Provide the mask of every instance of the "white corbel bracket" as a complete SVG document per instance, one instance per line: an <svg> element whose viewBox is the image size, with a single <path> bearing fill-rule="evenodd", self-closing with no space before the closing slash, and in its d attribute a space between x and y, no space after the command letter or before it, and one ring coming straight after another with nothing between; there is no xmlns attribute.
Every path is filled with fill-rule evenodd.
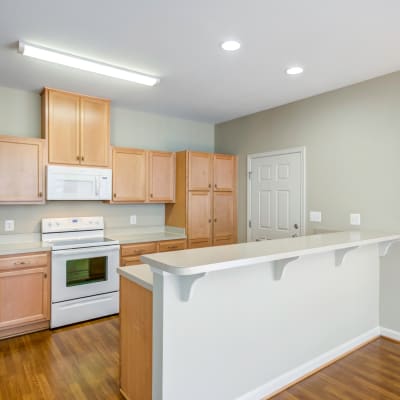
<svg viewBox="0 0 400 400"><path fill-rule="evenodd" d="M301 257L297 256L296 257L292 257L284 259L276 260L272 262L273 272L273 279L276 280L281 280L285 267L290 263L299 259Z"/></svg>
<svg viewBox="0 0 400 400"><path fill-rule="evenodd" d="M352 246L354 247L349 247L341 249L338 249L334 251L335 261L335 267L339 267L342 265L344 258L346 255L348 253L358 248L360 246Z"/></svg>
<svg viewBox="0 0 400 400"><path fill-rule="evenodd" d="M382 257L386 256L390 248L394 243L399 242L399 240L392 240L390 241L379 243L379 256Z"/></svg>
<svg viewBox="0 0 400 400"><path fill-rule="evenodd" d="M201 278L202 278L207 274L205 273L198 273L200 274L188 275L182 275L178 277L179 281L179 285L180 297L181 301L185 302L189 301L192 295L193 289L194 284Z"/></svg>

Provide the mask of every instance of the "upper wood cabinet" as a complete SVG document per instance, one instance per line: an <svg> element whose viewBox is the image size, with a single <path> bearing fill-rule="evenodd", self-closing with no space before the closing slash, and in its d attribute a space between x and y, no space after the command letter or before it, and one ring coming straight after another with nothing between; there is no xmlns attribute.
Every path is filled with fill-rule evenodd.
<svg viewBox="0 0 400 400"><path fill-rule="evenodd" d="M236 157L232 155L214 154L213 159L213 191L234 191L236 183Z"/></svg>
<svg viewBox="0 0 400 400"><path fill-rule="evenodd" d="M114 147L112 152L113 158L113 198L112 202L132 203L133 202L145 202L146 200L147 185L146 172L146 151L137 149Z"/></svg>
<svg viewBox="0 0 400 400"><path fill-rule="evenodd" d="M42 136L48 140L48 155L49 163L103 167L109 166L110 141L109 114L110 109L108 100L96 98L45 88L42 93Z"/></svg>
<svg viewBox="0 0 400 400"><path fill-rule="evenodd" d="M45 141L42 139L20 138L4 136L0 136L0 203L44 203L44 167Z"/></svg>
<svg viewBox="0 0 400 400"><path fill-rule="evenodd" d="M175 163L176 165L175 153L156 151L148 151L130 148L114 147L112 152L113 162L113 203L136 203L138 202L163 203L175 202Z"/></svg>
<svg viewBox="0 0 400 400"><path fill-rule="evenodd" d="M210 190L212 187L212 154L208 153L196 152L188 152L188 190Z"/></svg>
<svg viewBox="0 0 400 400"><path fill-rule="evenodd" d="M148 153L149 167L149 202L175 202L175 170L176 162L175 153L167 152L151 151Z"/></svg>

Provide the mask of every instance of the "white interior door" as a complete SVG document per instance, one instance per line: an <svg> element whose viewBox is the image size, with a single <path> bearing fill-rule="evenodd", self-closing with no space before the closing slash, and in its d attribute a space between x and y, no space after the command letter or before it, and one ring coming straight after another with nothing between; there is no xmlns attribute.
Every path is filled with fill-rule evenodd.
<svg viewBox="0 0 400 400"><path fill-rule="evenodd" d="M303 203L302 199L303 187L303 155L301 151L291 153L256 155L249 157L249 202L248 207L249 221L248 240L250 241L299 236L303 232L302 211Z"/></svg>

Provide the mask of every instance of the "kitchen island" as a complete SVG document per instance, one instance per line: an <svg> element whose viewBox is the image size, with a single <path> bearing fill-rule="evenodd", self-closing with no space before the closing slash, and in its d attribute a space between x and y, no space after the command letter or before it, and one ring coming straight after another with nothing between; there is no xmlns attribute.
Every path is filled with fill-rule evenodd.
<svg viewBox="0 0 400 400"><path fill-rule="evenodd" d="M234 400L258 400L271 395L280 389L379 336L379 257L385 255L392 244L400 240L400 235L362 232L341 232L262 242L257 242L142 256L153 272L152 299L152 400Z"/></svg>

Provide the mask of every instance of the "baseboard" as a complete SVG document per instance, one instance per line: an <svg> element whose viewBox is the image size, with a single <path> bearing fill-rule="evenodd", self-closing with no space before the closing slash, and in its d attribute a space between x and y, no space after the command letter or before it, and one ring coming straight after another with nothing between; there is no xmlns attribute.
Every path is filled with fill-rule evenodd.
<svg viewBox="0 0 400 400"><path fill-rule="evenodd" d="M398 342L400 342L400 332L392 330L387 328L381 327L380 329L380 333L382 337Z"/></svg>
<svg viewBox="0 0 400 400"><path fill-rule="evenodd" d="M343 344L292 370L274 379L252 391L236 399L239 400L254 400L267 399L275 395L281 391L315 373L319 370L331 364L341 358L376 339L381 335L381 329L377 327Z"/></svg>

